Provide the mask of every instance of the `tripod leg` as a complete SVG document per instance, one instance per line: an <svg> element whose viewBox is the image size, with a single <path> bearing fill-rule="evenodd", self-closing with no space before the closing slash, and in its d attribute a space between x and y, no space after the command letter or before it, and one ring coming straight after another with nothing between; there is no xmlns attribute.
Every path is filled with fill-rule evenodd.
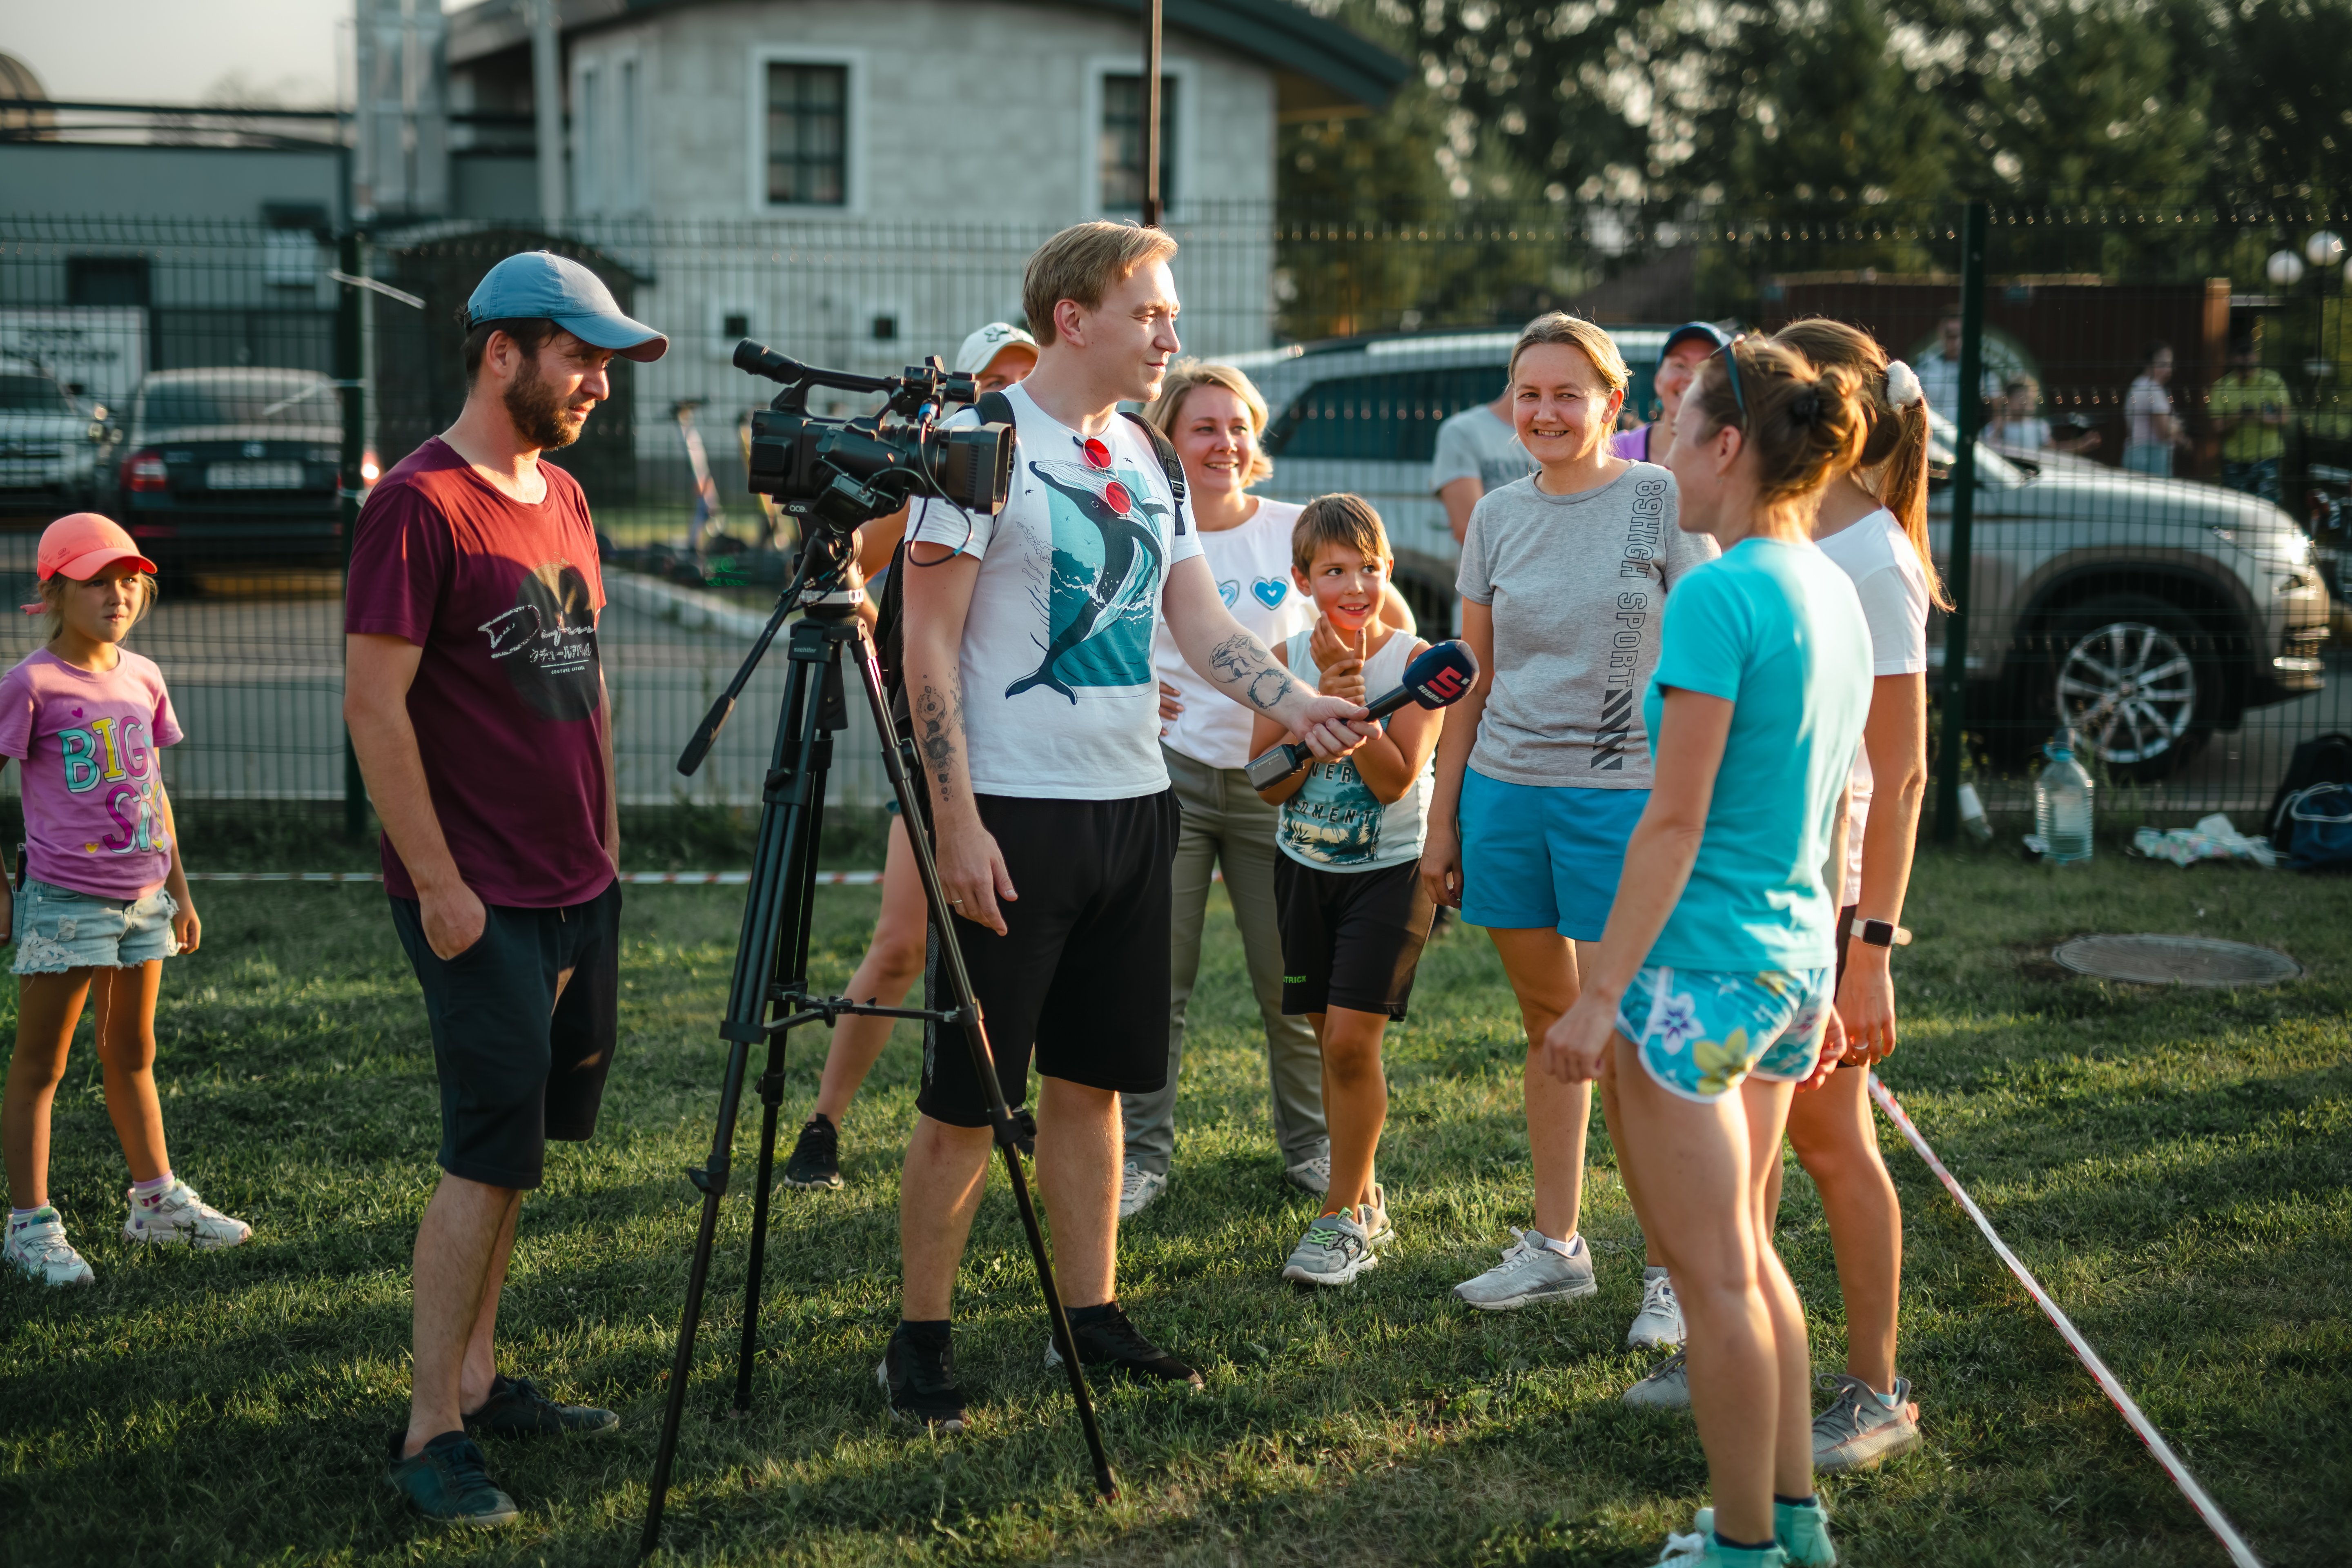
<svg viewBox="0 0 2352 1568"><path fill-rule="evenodd" d="M772 1182L772 1168L782 1095L783 1038L780 1035L771 1039L767 1068L757 1084L763 1108L760 1152L755 1180L753 1221L733 1409L740 1416L750 1410L751 1379L759 1336L759 1317Z"/></svg>
<svg viewBox="0 0 2352 1568"><path fill-rule="evenodd" d="M988 1096L991 1121L1032 1255L1054 1344L1062 1359L1100 1494L1107 1500L1119 1495L1054 1276L1050 1253L1041 1229L1016 1142L1017 1132L1010 1108L1005 1103L980 1011L962 957L927 834L920 830L919 803L890 718L870 637L859 627L856 648L862 682L883 744L885 768L898 799L924 891L930 921L978 1079Z"/></svg>

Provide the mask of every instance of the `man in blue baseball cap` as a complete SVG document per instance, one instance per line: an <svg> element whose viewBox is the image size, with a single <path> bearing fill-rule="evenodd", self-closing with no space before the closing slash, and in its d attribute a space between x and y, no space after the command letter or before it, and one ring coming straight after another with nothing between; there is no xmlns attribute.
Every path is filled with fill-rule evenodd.
<svg viewBox="0 0 2352 1568"><path fill-rule="evenodd" d="M1730 341L1729 334L1714 323L1695 320L1671 331L1662 345L1653 382L1661 411L1654 422L1620 432L1612 437L1612 455L1633 461L1662 462L1675 437L1675 416L1700 365Z"/></svg>
<svg viewBox="0 0 2352 1568"><path fill-rule="evenodd" d="M493 1332L522 1194L541 1184L546 1142L589 1139L617 1037L618 831L608 698L599 659L597 615L604 604L594 528L580 485L541 455L570 444L610 388L611 360L658 358L667 340L623 313L601 280L576 262L539 251L501 260L475 289L463 315L467 401L455 422L383 476L360 515L348 578L345 720L382 826L390 915L424 990L441 1089L440 1177L415 1245L412 1404L404 1428L390 1433L386 1479L431 1520L485 1526L511 1522L520 1510L490 1479L476 1439L613 1431L612 1411L561 1404L497 1357Z"/></svg>

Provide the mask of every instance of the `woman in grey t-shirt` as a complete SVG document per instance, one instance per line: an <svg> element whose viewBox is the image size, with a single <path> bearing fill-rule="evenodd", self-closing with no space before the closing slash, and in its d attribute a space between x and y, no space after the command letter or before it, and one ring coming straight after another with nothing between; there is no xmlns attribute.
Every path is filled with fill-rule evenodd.
<svg viewBox="0 0 2352 1568"><path fill-rule="evenodd" d="M1433 901L1460 907L1465 922L1487 927L1518 1002L1532 1054L1523 1079L1534 1173L1536 1220L1496 1268L1455 1288L1470 1305L1496 1310L1591 1294L1596 1288L1589 1250L1576 1233L1591 1090L1536 1070L1532 1050L1579 994L1575 942L1599 941L1613 900L1626 842L1648 799L1651 757L1641 712L1643 693L1657 660L1659 616L1673 583L1717 552L1711 540L1677 528L1675 482L1664 468L1614 458L1608 444L1630 375L1612 339L1594 324L1557 312L1528 324L1512 353L1510 399L1519 439L1540 470L1484 496L1469 520L1459 568L1463 633L1485 674L1447 721L1439 746L1422 874ZM1664 1270L1653 1258L1633 1342L1669 1347L1682 1342L1681 1320Z"/></svg>

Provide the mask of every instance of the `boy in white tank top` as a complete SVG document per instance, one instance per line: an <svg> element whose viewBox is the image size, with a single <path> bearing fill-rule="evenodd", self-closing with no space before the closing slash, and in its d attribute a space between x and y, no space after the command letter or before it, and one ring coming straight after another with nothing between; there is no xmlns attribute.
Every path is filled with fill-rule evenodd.
<svg viewBox="0 0 2352 1568"><path fill-rule="evenodd" d="M1331 1178L1322 1211L1285 1264L1284 1278L1306 1285L1343 1285L1377 1261L1374 1248L1394 1236L1373 1161L1387 1108L1381 1045L1387 1023L1404 1016L1416 967L1435 911L1419 875L1441 712L1409 705L1387 721L1384 732L1259 793L1279 807L1276 889L1284 965L1283 1011L1310 1018L1322 1057L1323 1104L1330 1139ZM1318 626L1296 634L1275 652L1289 669L1325 693L1361 703L1397 687L1408 662L1427 646L1412 634L1384 624L1381 602L1392 559L1380 517L1360 497L1344 494L1321 497L1306 506L1292 533L1293 577L1319 612ZM1270 719L1255 724L1251 752L1258 754L1285 737L1280 723ZM1312 650L1318 639L1349 652L1319 667Z"/></svg>

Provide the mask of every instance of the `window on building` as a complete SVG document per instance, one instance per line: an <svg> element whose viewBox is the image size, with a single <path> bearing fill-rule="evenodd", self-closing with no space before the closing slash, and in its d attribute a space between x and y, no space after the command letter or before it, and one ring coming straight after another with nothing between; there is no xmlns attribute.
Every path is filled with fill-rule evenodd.
<svg viewBox="0 0 2352 1568"><path fill-rule="evenodd" d="M847 204L847 155L848 68L844 65L770 63L767 73L767 199L771 204L842 206Z"/></svg>
<svg viewBox="0 0 2352 1568"><path fill-rule="evenodd" d="M76 305L117 305L147 306L150 302L149 259L142 257L106 257L73 256L68 258L68 302Z"/></svg>
<svg viewBox="0 0 2352 1568"><path fill-rule="evenodd" d="M578 205L583 212L593 213L603 209L603 179L604 161L599 142L608 129L602 101L602 73L596 67L583 68L580 77L578 160L576 174Z"/></svg>
<svg viewBox="0 0 2352 1568"><path fill-rule="evenodd" d="M1099 159L1102 206L1109 212L1141 212L1144 195L1142 75L1106 75L1102 84L1102 123L1099 140ZM1173 175L1178 81L1172 75L1161 77L1160 157L1160 194L1163 207L1173 206L1177 197Z"/></svg>

